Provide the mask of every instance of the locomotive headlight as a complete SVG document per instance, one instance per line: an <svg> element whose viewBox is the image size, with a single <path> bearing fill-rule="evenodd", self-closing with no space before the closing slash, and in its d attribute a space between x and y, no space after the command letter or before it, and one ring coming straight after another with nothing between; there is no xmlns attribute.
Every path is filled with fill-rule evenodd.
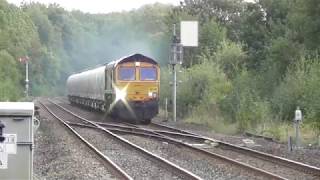
<svg viewBox="0 0 320 180"><path fill-rule="evenodd" d="M157 98L157 93L155 92L153 92L152 95L153 98Z"/></svg>
<svg viewBox="0 0 320 180"><path fill-rule="evenodd" d="M127 94L126 92L126 88L121 89L115 88L116 94L116 101L115 99L116 103L119 99L120 100L124 101Z"/></svg>
<svg viewBox="0 0 320 180"><path fill-rule="evenodd" d="M148 96L152 98L156 98L157 97L157 93L155 92L148 92Z"/></svg>

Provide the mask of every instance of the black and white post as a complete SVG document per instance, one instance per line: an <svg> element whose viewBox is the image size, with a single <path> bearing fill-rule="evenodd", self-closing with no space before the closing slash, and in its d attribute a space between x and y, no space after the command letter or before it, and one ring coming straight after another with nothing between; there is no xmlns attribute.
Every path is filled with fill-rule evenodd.
<svg viewBox="0 0 320 180"><path fill-rule="evenodd" d="M29 57L27 56L23 56L25 57L20 57L19 60L20 63L25 64L25 77L26 75L25 80L25 94L27 99L29 95Z"/></svg>
<svg viewBox="0 0 320 180"><path fill-rule="evenodd" d="M174 23L173 30L173 38L171 48L171 53L170 64L172 65L173 79L172 88L172 93L173 117L173 121L176 121L176 105L177 81L177 75L176 71L177 67L176 65L178 64L182 64L183 52L183 47L180 43L180 41L177 37L176 32L176 26Z"/></svg>
<svg viewBox="0 0 320 180"><path fill-rule="evenodd" d="M28 75L29 67L29 63L27 59L25 64L26 68L26 72L25 87L25 91L27 99L29 95L29 76L28 78L29 74Z"/></svg>
<svg viewBox="0 0 320 180"><path fill-rule="evenodd" d="M180 39L178 39L176 31L176 26L174 23L173 28L173 37L172 41L171 50L170 65L172 65L173 78L172 87L172 99L173 111L172 109L173 115L173 121L176 121L177 111L177 102L176 96L177 92L177 65L179 64L181 65L183 61L183 47L197 47L198 45L198 22L196 21L181 21L180 26Z"/></svg>

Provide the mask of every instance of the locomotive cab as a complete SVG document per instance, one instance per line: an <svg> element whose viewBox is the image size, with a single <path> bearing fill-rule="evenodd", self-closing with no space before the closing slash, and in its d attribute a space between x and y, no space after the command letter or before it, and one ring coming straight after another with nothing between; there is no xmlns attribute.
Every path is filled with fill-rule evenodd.
<svg viewBox="0 0 320 180"><path fill-rule="evenodd" d="M140 56L136 55L118 63L117 64L114 69L114 79L115 103L112 110L114 115L115 114L123 119L127 119L132 120L136 122L140 122L149 123L151 119L158 114L159 89L160 83L160 72L159 65L154 61L144 56Z"/></svg>
<svg viewBox="0 0 320 180"><path fill-rule="evenodd" d="M151 119L158 114L158 108L160 80L160 68L157 62L146 56L139 54L135 54L109 63L105 65L96 68L71 75L67 81L67 91L69 100L71 103L98 110L105 111L109 114L118 116L122 119L126 119L137 122L149 123Z"/></svg>

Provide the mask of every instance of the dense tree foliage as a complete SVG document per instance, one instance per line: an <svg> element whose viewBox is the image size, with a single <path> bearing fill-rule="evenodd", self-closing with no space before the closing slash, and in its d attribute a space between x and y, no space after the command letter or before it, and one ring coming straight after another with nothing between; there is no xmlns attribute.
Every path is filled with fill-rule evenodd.
<svg viewBox="0 0 320 180"><path fill-rule="evenodd" d="M157 59L162 64L161 104L165 98L170 98L171 69L166 67L168 60L172 29L172 25L182 20L199 20L199 48L184 48L184 62L178 74L178 108L180 117L206 117L205 123L209 123L211 116L227 122L237 123L240 131L266 122L279 121L291 121L296 106L300 106L305 114L305 121L320 132L319 74L320 26L320 6L318 0L257 0L253 2L241 0L185 0L177 7L159 4L149 5L127 12L104 14L89 14L78 11L66 11L55 3L48 6L36 3L23 4L19 7L9 4L4 0L0 0L0 100L16 100L23 96L24 82L24 65L17 62L18 57L29 55L31 61L31 92L34 96L63 94L66 77L71 73L102 64L131 53L140 52Z"/></svg>
<svg viewBox="0 0 320 180"><path fill-rule="evenodd" d="M180 7L175 8L170 15L177 21L182 20L190 20L197 19L200 23L200 29L199 48L190 56L187 51L184 58L188 72L186 76L192 76L191 71L197 69L201 72L207 71L207 66L203 67L194 64L204 64L208 60L217 66L226 78L224 82L231 85L224 91L213 91L221 96L213 101L203 95L203 91L193 89L194 85L190 85L192 90L190 95L177 97L188 106L193 105L186 110L182 104L179 111L184 111L183 115L187 116L193 112L198 112L196 117L218 111L224 121L236 122L240 130L256 127L267 122L280 121L292 121L293 113L297 106L302 107L306 122L312 124L319 133L320 116L319 102L315 88L320 88L318 81L319 73L319 34L320 30L319 21L320 15L319 2L312 0L299 0L295 1L285 0L262 0L251 2L236 0L215 0L211 1L201 0L197 1L185 0ZM205 83L199 87L211 87L208 77L198 75L197 81ZM209 102L215 104L215 107L199 111L199 107ZM212 67L211 76L219 76ZM201 103L194 101L191 97L197 97ZM213 84L219 85L220 81L216 80ZM186 90L180 90L181 94ZM190 62L194 65L189 67ZM181 85L181 89L186 88Z"/></svg>
<svg viewBox="0 0 320 180"><path fill-rule="evenodd" d="M23 4L19 7L8 4L5 0L0 0L0 45L1 55L14 62L13 68L18 69L18 76L8 73L6 77L17 82L11 86L16 86L16 91L15 95L3 95L0 98L4 100L15 100L23 95L24 83L23 77L24 73L24 64L17 63L19 57L30 56L30 72L31 94L35 96L42 95L62 94L66 91L64 87L66 79L71 73L94 67L100 64L104 64L130 54L140 52L155 58L164 64L168 57L168 46L169 46L165 22L165 18L170 10L170 6L159 4L149 5L133 11L120 13L104 14L88 14L77 11L70 12L63 9L57 4L52 4L48 6L39 3ZM3 62L10 61L3 58Z"/></svg>

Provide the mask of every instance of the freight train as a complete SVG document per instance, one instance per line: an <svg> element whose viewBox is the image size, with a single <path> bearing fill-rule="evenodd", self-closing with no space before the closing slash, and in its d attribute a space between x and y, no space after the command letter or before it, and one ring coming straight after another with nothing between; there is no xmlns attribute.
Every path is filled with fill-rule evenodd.
<svg viewBox="0 0 320 180"><path fill-rule="evenodd" d="M160 66L154 59L140 54L134 54L109 63L96 68L79 73L73 74L67 78L67 92L68 98L71 103L80 105L103 111L112 116L115 116L121 119L129 120L135 123L150 123L151 119L158 114L159 104L160 76Z"/></svg>

